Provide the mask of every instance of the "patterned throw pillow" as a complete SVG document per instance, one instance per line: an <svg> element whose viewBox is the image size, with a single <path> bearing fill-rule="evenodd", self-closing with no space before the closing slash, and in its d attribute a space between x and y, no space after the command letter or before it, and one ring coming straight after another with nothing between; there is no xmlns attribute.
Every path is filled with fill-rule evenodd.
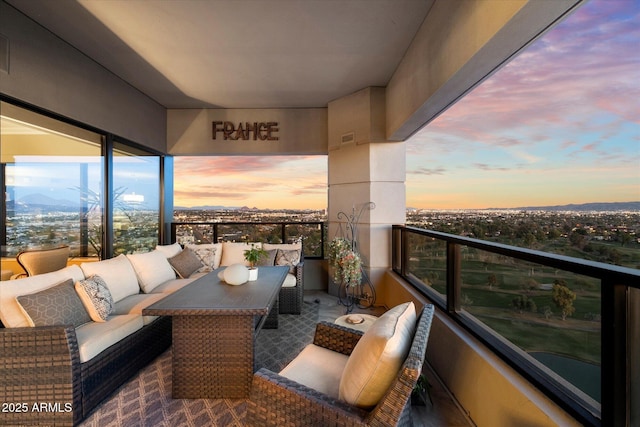
<svg viewBox="0 0 640 427"><path fill-rule="evenodd" d="M184 248L181 252L174 256L168 259L168 261L179 276L181 278L188 278L192 274L198 270L203 267L203 264L196 254L190 248Z"/></svg>
<svg viewBox="0 0 640 427"><path fill-rule="evenodd" d="M215 261L216 257L217 247L210 247L210 245L205 245L208 247L201 248L197 246L206 246L204 245L197 245L191 246L187 247L192 250L201 262L202 266L196 272L209 272L215 270Z"/></svg>
<svg viewBox="0 0 640 427"><path fill-rule="evenodd" d="M295 271L295 267L300 261L300 250L286 250L278 249L275 261L275 265L280 266L289 266L289 273L293 275Z"/></svg>
<svg viewBox="0 0 640 427"><path fill-rule="evenodd" d="M114 302L111 294L104 280L99 275L94 275L86 279L76 282L75 289L83 303L92 320L96 322L105 322L114 309Z"/></svg>
<svg viewBox="0 0 640 427"><path fill-rule="evenodd" d="M91 321L91 319L76 292L73 285L73 279L68 279L52 287L48 288L36 293L16 297L24 312L27 316L31 326L73 325L75 327Z"/></svg>

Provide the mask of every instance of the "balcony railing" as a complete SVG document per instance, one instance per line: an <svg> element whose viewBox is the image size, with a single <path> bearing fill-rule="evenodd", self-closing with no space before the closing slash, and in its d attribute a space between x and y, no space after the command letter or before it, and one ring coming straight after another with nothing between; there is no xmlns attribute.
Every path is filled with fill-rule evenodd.
<svg viewBox="0 0 640 427"><path fill-rule="evenodd" d="M640 270L600 263L406 226L393 226L392 269L435 303L460 325L481 340L510 365L580 422L586 425L624 426L636 423L639 386L637 360L640 344L631 337L638 336L638 303L640 292Z"/></svg>
<svg viewBox="0 0 640 427"><path fill-rule="evenodd" d="M216 243L223 240L227 241L248 242L265 242L274 244L283 243L289 243L302 240L305 259L324 259L326 228L323 222L171 222L171 241L183 244L197 244Z"/></svg>

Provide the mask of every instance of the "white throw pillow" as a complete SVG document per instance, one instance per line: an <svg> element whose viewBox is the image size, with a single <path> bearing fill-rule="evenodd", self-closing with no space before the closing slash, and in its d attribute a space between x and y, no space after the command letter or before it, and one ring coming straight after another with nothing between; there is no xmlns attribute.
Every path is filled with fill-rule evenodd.
<svg viewBox="0 0 640 427"><path fill-rule="evenodd" d="M176 255L182 251L182 247L180 244L176 242L176 243L169 245L157 245L155 249L161 252L167 259L172 257Z"/></svg>
<svg viewBox="0 0 640 427"><path fill-rule="evenodd" d="M222 266L229 266L235 264L242 264L248 267L249 263L244 259L244 251L249 250L253 247L257 248L261 248L262 244L258 242L256 243L227 242L226 242L222 242L222 258L220 264Z"/></svg>
<svg viewBox="0 0 640 427"><path fill-rule="evenodd" d="M359 407L368 409L376 405L386 392L396 376L410 349L415 328L417 318L413 301L396 306L378 318L358 341L346 364L340 383L339 393L340 399Z"/></svg>
<svg viewBox="0 0 640 427"><path fill-rule="evenodd" d="M140 293L140 289L137 277L132 265L125 255L122 254L117 257L97 262L92 262L82 263L81 267L86 277L90 277L94 275L100 276L105 282L112 296L114 302L117 302L128 296Z"/></svg>
<svg viewBox="0 0 640 427"><path fill-rule="evenodd" d="M71 278L74 281L85 279L82 270L76 265L72 265L57 271L29 277L21 279L4 281L0 284L0 319L5 327L9 328L18 327L29 327L29 320L22 310L16 298L18 296L35 293L54 286L64 280Z"/></svg>
<svg viewBox="0 0 640 427"><path fill-rule="evenodd" d="M163 253L159 251L153 251L145 253L127 255L128 260L130 261L137 276L139 285L143 292L148 293L152 291L157 286L165 282L176 278L176 274L171 265Z"/></svg>

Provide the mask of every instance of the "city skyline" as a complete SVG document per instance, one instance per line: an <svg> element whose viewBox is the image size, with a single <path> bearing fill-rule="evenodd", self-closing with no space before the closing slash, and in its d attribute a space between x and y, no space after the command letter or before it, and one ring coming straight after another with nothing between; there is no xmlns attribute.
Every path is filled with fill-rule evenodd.
<svg viewBox="0 0 640 427"><path fill-rule="evenodd" d="M640 200L640 84L640 55L636 52L640 37L640 4L632 1L593 0L580 8L451 108L407 141L406 206L436 209L505 207L600 202L623 202ZM206 205L245 206L263 208L297 208L324 209L327 204L327 156L247 157L175 157L175 205L188 207Z"/></svg>

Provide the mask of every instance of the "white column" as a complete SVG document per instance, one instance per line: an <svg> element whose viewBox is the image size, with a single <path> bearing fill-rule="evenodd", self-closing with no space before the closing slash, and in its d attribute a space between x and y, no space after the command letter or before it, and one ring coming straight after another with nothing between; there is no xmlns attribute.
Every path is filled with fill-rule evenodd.
<svg viewBox="0 0 640 427"><path fill-rule="evenodd" d="M328 158L329 192L328 202L329 240L346 232L346 223L338 218L338 213L342 212L347 215L358 214L368 202L374 202L375 210L364 209L359 219L357 238L359 250L365 265L365 270L373 286L378 288L382 275L391 266L391 225L404 223L406 202L405 189L405 142L386 142L384 135L384 88L368 88L329 104L329 154ZM331 276L329 290L333 289Z"/></svg>

